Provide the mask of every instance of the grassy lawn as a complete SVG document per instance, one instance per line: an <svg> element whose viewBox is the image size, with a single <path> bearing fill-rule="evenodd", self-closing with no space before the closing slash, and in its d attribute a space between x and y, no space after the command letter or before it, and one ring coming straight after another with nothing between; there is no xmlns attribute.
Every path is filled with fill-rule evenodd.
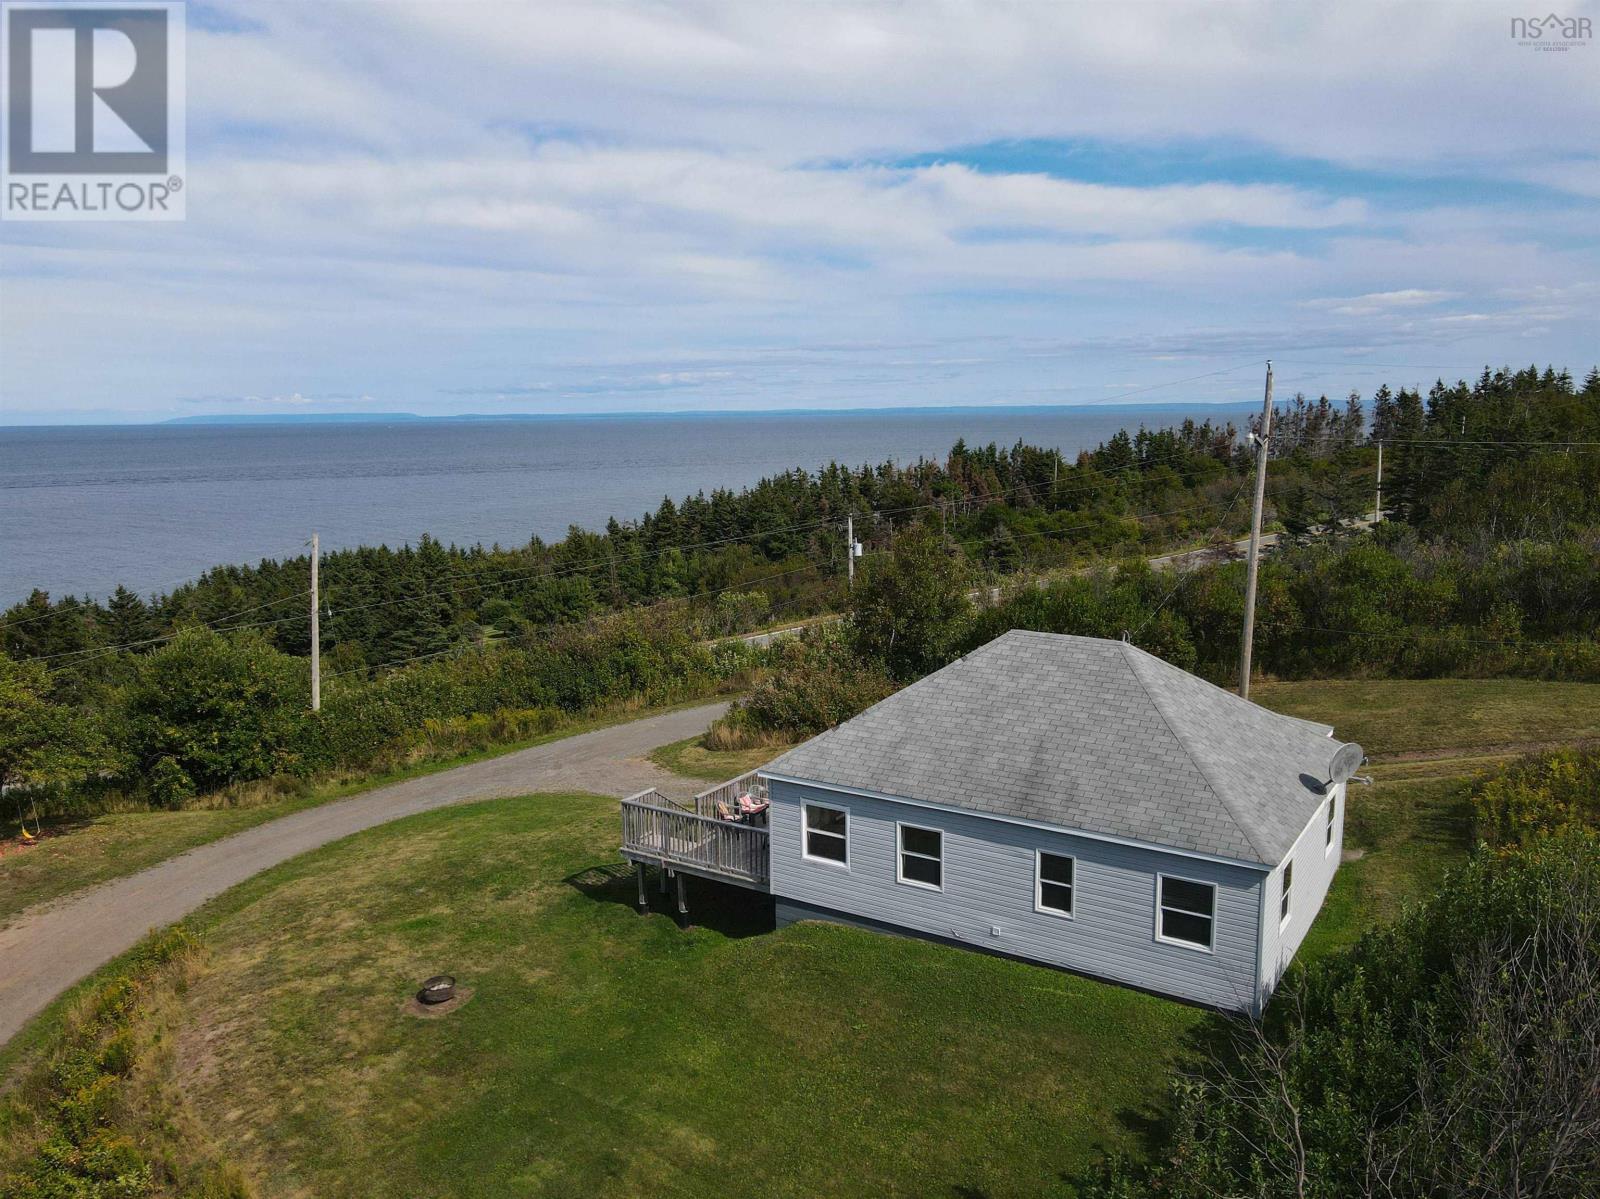
<svg viewBox="0 0 1600 1199"><path fill-rule="evenodd" d="M1332 724L1341 740L1357 740L1374 758L1396 754L1431 754L1471 746L1484 755L1499 747L1509 754L1546 742L1566 743L1600 736L1600 684L1512 680L1326 680L1252 684L1251 699L1279 712Z"/></svg>
<svg viewBox="0 0 1600 1199"><path fill-rule="evenodd" d="M707 702L710 696L648 709L624 710L578 719L548 734L381 774L313 786L304 793L273 797L264 790L262 800L243 806L197 806L175 811L133 811L45 822L45 836L33 847L21 844L13 811L0 815L0 928L27 908L96 884L129 875L183 852L305 808L315 806L367 790L604 727Z"/></svg>
<svg viewBox="0 0 1600 1199"><path fill-rule="evenodd" d="M701 737L696 736L661 747L649 754L650 760L662 768L686 777L714 782L722 782L764 765L786 751L788 746L780 745L743 750L714 751L704 748Z"/></svg>
<svg viewBox="0 0 1600 1199"><path fill-rule="evenodd" d="M1218 1023L1204 1012L1142 994L997 958L844 928L807 924L772 933L764 898L703 883L690 894L697 926L683 932L667 914L636 915L632 876L615 862L615 801L570 794L498 801L407 819L300 858L237 889L200 917L211 965L189 993L174 1066L195 1110L209 1112L217 1145L273 1195L1070 1195L1069 1176L1089 1165L1097 1145L1133 1148L1162 1099L1166 1068ZM446 969L474 994L444 1018L419 1019L403 1009L418 980Z"/></svg>

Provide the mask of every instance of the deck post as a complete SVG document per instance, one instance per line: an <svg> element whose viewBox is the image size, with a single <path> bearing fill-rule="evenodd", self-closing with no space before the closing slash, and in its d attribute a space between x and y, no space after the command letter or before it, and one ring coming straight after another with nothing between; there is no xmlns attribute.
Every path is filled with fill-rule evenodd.
<svg viewBox="0 0 1600 1199"><path fill-rule="evenodd" d="M685 883L683 875L680 871L677 875L677 894L678 912L681 917L686 919L688 911L686 900Z"/></svg>
<svg viewBox="0 0 1600 1199"><path fill-rule="evenodd" d="M660 873L660 890L663 896L668 895L670 880L673 874L663 861Z"/></svg>
<svg viewBox="0 0 1600 1199"><path fill-rule="evenodd" d="M645 876L645 867L643 862L635 862L638 888L638 906L641 913L648 911Z"/></svg>

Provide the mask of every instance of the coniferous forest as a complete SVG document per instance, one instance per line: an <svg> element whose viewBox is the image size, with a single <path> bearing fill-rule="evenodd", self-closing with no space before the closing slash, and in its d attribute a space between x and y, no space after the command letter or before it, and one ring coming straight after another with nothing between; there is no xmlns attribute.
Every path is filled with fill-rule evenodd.
<svg viewBox="0 0 1600 1199"><path fill-rule="evenodd" d="M68 792L91 786L169 803L238 781L372 763L426 721L471 720L502 712L566 713L703 692L780 654L724 639L741 632L851 607L858 665L893 686L1012 626L1128 637L1221 682L1236 670L1242 569L1230 553L1187 573L1150 568L1150 555L1233 541L1248 529L1253 458L1240 428L1188 421L1179 427L1122 433L1068 462L1050 447L955 444L944 461L787 471L747 489L668 499L643 517L516 548L445 546L423 535L416 545L335 551L321 560L323 712L308 713L308 560L219 567L168 594L142 598L121 588L105 601L35 594L0 617L7 727L0 760L4 780ZM1600 680L1600 376L1531 368L1418 391L1381 388L1368 400L1294 399L1275 408L1265 519L1284 536L1262 571L1256 668L1285 676L1485 674ZM791 732L815 731L836 708L796 711L797 679L780 674ZM856 595L845 594L844 518L851 514L865 551ZM1378 442L1384 451L1383 523L1363 529L1376 502ZM953 595L939 616L921 620L917 608L940 589Z"/></svg>

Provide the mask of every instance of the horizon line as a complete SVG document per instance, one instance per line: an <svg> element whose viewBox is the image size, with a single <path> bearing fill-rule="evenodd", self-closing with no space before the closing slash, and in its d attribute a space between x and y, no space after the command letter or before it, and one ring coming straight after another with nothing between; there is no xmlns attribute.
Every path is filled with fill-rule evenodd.
<svg viewBox="0 0 1600 1199"><path fill-rule="evenodd" d="M705 409L635 410L611 412L548 412L428 414L400 411L359 412L331 411L238 414L210 413L139 420L96 420L69 422L0 423L0 429L51 428L150 428L180 426L324 422L330 423L435 422L487 423L516 421L571 420L656 419L773 416L812 416L904 413L908 414L1085 410L1115 411L1123 409L1195 409L1255 408L1259 400L1180 401L1129 401L1119 403L1103 401L1031 404L880 405L876 406Z"/></svg>

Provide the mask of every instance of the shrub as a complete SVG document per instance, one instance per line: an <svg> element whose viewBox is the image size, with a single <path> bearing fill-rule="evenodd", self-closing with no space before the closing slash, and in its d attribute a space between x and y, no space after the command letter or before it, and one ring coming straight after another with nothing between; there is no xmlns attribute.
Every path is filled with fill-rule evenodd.
<svg viewBox="0 0 1600 1199"><path fill-rule="evenodd" d="M820 630L781 642L775 649L775 668L707 734L706 745L714 749L748 748L798 739L833 727L893 692L894 684L880 669L857 658L837 630Z"/></svg>
<svg viewBox="0 0 1600 1199"><path fill-rule="evenodd" d="M20 1199L136 1199L157 1193L157 1167L143 1149L115 1128L118 1111L126 1102L125 1086L136 1065L139 1051L136 1026L152 990L191 960L199 948L193 937L180 927L152 935L133 951L121 974L97 986L68 1012L58 1042L30 1089L37 1143L31 1159L10 1175L0 1175L0 1193Z"/></svg>
<svg viewBox="0 0 1600 1199"><path fill-rule="evenodd" d="M296 769L307 713L309 682L306 663L276 651L254 632L224 634L193 627L139 661L134 681L127 688L123 705L125 750L139 773L150 779L158 768L163 772L159 781L168 797L181 797L185 775L194 788L211 790L236 781L260 778Z"/></svg>
<svg viewBox="0 0 1600 1199"><path fill-rule="evenodd" d="M1494 845L1525 844L1537 838L1576 828L1600 829L1600 750L1564 750L1549 754L1530 756L1502 772L1476 783L1471 797L1477 838Z"/></svg>
<svg viewBox="0 0 1600 1199"><path fill-rule="evenodd" d="M901 682L911 681L947 662L972 604L967 595L969 572L965 558L953 555L933 529L917 526L896 538L891 555L868 568L852 599L850 626L856 651L867 660L881 663L890 676Z"/></svg>
<svg viewBox="0 0 1600 1199"><path fill-rule="evenodd" d="M1264 1025L1241 1030L1233 1050L1197 1076L1175 1080L1169 1141L1156 1166L1144 1170L1116 1161L1082 1190L1100 1199L1153 1195L1176 1199L1248 1194L1256 1199L1341 1199L1353 1195L1477 1199L1514 1195L1580 1199L1599 1175L1600 1079L1600 841L1588 832L1570 832L1543 838L1521 850L1480 849L1465 866L1448 874L1438 894L1390 926L1369 932L1351 948L1293 972L1274 1000Z"/></svg>

